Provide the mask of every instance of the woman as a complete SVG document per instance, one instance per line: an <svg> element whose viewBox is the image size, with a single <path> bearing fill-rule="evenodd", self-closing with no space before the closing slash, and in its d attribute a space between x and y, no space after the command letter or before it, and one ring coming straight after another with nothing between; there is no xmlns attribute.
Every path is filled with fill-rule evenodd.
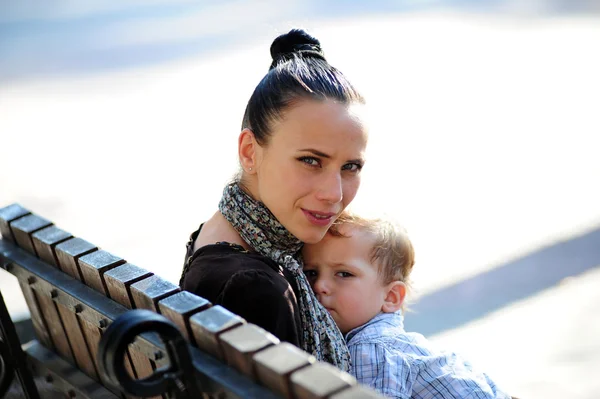
<svg viewBox="0 0 600 399"><path fill-rule="evenodd" d="M298 256L303 243L315 243L322 239L327 230L355 196L359 186L367 141L367 132L355 109L365 101L342 73L328 64L317 40L301 30L293 30L274 39L271 49L272 63L269 71L256 88L247 105L238 142L238 151L241 170L239 178L225 187L218 211L191 236L185 265L180 283L181 287L224 307L272 333L281 340L290 342L345 371L349 369L349 356L343 337L329 313L317 301L302 271Z"/></svg>

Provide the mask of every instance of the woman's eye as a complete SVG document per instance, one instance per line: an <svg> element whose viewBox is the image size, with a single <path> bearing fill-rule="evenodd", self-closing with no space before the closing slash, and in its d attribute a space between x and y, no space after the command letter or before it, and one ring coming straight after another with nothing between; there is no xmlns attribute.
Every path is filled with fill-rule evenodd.
<svg viewBox="0 0 600 399"><path fill-rule="evenodd" d="M359 172L362 168L363 167L362 164L354 163L347 163L349 164L345 164L342 169L345 170L353 172Z"/></svg>
<svg viewBox="0 0 600 399"><path fill-rule="evenodd" d="M319 164L320 164L318 159L313 157L303 157L299 158L300 161L307 164L311 166L319 166Z"/></svg>

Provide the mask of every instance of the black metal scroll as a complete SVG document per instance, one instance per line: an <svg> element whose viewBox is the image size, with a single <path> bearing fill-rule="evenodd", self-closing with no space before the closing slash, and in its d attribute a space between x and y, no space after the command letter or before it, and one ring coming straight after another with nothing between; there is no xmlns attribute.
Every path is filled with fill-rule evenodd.
<svg viewBox="0 0 600 399"><path fill-rule="evenodd" d="M4 395L9 388L16 371L16 373L26 398L29 399L40 399L33 377L26 364L26 359L21 347L21 344L12 321L9 314L1 292L0 293L0 398Z"/></svg>
<svg viewBox="0 0 600 399"><path fill-rule="evenodd" d="M8 390L14 377L14 367L8 364L8 359L9 355L8 352L8 348L4 342L0 338L0 398L2 398Z"/></svg>
<svg viewBox="0 0 600 399"><path fill-rule="evenodd" d="M108 383L130 395L145 397L155 396L166 393L169 398L189 399L202 397L194 378L194 368L189 350L188 344L176 326L169 320L163 316L151 311L138 309L129 311L119 317L109 326L100 340L98 352L98 370L101 377ZM169 358L169 365L158 369L149 377L139 380L132 379L125 367L123 360L129 344L139 335L145 333L157 333L164 342Z"/></svg>

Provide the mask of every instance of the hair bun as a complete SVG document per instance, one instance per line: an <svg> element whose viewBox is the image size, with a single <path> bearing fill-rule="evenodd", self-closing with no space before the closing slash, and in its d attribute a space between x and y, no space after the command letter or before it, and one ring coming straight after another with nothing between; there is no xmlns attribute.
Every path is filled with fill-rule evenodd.
<svg viewBox="0 0 600 399"><path fill-rule="evenodd" d="M271 68L275 67L280 60L286 60L292 58L294 53L307 57L312 57L321 59L326 61L324 54L321 48L319 40L309 34L301 29L293 29L289 32L278 36L273 42L270 49L272 60Z"/></svg>

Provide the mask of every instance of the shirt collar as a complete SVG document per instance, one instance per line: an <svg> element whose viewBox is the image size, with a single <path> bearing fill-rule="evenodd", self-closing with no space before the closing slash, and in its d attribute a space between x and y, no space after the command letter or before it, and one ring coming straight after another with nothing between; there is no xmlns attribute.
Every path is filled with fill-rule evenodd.
<svg viewBox="0 0 600 399"><path fill-rule="evenodd" d="M371 325L378 322L384 322L389 325L393 327L404 328L403 323L403 315L401 311L390 313L385 313L381 312L374 317L366 323L349 331L345 336L346 342L349 342L351 338L358 334L361 331Z"/></svg>

